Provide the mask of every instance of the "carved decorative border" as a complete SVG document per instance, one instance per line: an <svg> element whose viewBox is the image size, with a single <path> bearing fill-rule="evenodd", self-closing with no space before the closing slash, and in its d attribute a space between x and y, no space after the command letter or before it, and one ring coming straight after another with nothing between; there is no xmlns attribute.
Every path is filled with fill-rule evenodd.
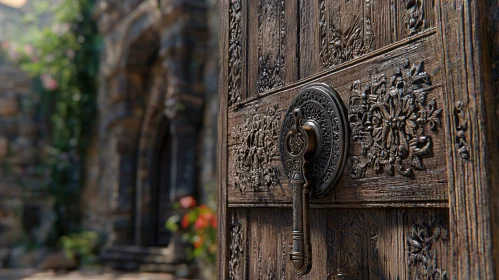
<svg viewBox="0 0 499 280"><path fill-rule="evenodd" d="M244 278L242 274L244 263L243 261L244 257L244 243L243 226L240 220L239 215L232 214L232 220L230 226L231 228L229 250L229 280L241 280Z"/></svg>
<svg viewBox="0 0 499 280"><path fill-rule="evenodd" d="M242 82L242 69L241 65L242 55L242 40L241 17L241 0L231 0L229 6L229 58L228 73L229 71L228 80L228 105L230 106L242 101L241 80Z"/></svg>
<svg viewBox="0 0 499 280"><path fill-rule="evenodd" d="M374 37L372 30L370 17L365 17L362 21L362 16L358 15L354 18L349 27L345 30L340 30L327 15L326 0L320 0L319 5L319 29L320 57L324 69L328 69L334 66L355 58L362 56L371 50ZM363 27L363 23L365 23L365 27Z"/></svg>
<svg viewBox="0 0 499 280"><path fill-rule="evenodd" d="M466 140L466 135L468 128L468 124L466 120L466 113L464 109L461 101L457 101L454 111L455 125L456 132L455 137L455 144L459 154L462 159L467 160L469 159L469 155L468 144Z"/></svg>
<svg viewBox="0 0 499 280"><path fill-rule="evenodd" d="M353 83L349 99L348 117L350 124L353 142L360 143L362 148L362 156L351 156L349 172L352 178L363 178L368 167L376 171L383 171L387 174L392 176L396 173L408 177L414 176L414 170L424 170L423 158L431 155L433 146L431 137L425 133L429 129L435 131L441 123L442 109L437 109L436 100L427 101L427 95L431 88L431 76L424 71L424 63L414 64L409 68L409 61L406 61L406 65L396 71L389 79L383 74L371 77L371 81L363 84L358 80Z"/></svg>
<svg viewBox="0 0 499 280"><path fill-rule="evenodd" d="M285 66L286 40L285 15L285 3L283 0L279 1L267 0L259 0L258 3L258 75L259 75L257 83L258 87L258 92L261 93L284 85ZM272 5L278 5L280 10L279 19L279 42L277 42L278 53L275 58L268 52L264 54L263 47L263 30L264 26L263 23L267 15L267 13L273 9ZM266 25L265 28L269 28Z"/></svg>

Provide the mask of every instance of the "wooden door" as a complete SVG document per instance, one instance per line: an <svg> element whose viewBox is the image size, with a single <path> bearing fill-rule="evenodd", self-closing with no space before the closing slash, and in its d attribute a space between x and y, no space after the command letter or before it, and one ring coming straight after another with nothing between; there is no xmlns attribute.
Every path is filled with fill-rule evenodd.
<svg viewBox="0 0 499 280"><path fill-rule="evenodd" d="M293 106L300 103L302 93L315 86L324 88L338 99L336 117L345 121L346 133L320 135L330 146L344 141L347 148L337 165L313 180L331 181L332 189L321 196L311 196L309 217L312 269L302 279L495 279L499 250L497 233L498 199L496 128L490 62L488 58L487 15L495 4L487 5L488 1L390 0L222 0L220 7L220 56L221 62L219 136L219 279L299 279L291 260L294 222L293 192L282 153L282 130L286 128ZM316 114L330 114L333 110L315 110Z"/></svg>

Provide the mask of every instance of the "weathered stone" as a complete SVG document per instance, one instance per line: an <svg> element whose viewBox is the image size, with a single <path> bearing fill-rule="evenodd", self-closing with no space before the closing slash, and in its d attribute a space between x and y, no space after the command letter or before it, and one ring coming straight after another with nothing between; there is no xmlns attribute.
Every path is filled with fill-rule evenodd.
<svg viewBox="0 0 499 280"><path fill-rule="evenodd" d="M58 252L49 255L44 259L40 266L41 269L46 270L72 270L78 268L78 263L74 260L67 257L64 252Z"/></svg>
<svg viewBox="0 0 499 280"><path fill-rule="evenodd" d="M8 143L9 143L7 138L5 137L1 137L0 135L0 160L4 159L8 154Z"/></svg>

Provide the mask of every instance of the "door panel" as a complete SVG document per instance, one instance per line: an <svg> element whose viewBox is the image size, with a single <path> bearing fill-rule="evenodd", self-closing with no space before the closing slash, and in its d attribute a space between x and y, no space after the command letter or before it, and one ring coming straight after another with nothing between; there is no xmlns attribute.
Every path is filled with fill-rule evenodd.
<svg viewBox="0 0 499 280"><path fill-rule="evenodd" d="M229 267L234 279L397 279L418 279L430 275L444 275L448 266L448 225L446 209L412 209L408 210L392 209L332 209L324 210L314 209L311 214L313 257L313 267L309 275L299 278L296 274L289 260L289 248L291 225L288 221L292 219L291 212L283 208L253 208L247 212L231 208L230 251ZM423 249L418 247L426 242ZM423 263L428 268L423 270ZM244 263L248 265L245 271ZM443 279L434 277L428 279Z"/></svg>
<svg viewBox="0 0 499 280"><path fill-rule="evenodd" d="M313 258L311 271L300 279L494 279L499 241L493 234L499 230L499 209L493 201L498 189L499 177L489 166L498 166L499 153L494 130L487 128L495 123L490 81L483 28L487 24L481 15L486 8L485 1L403 0L317 0L313 1L269 0L227 0L221 2L221 48L219 161L220 279L299 279L290 258L293 235L305 239L303 230L293 228L293 192L281 163L278 145L282 123L290 105L304 87L323 82L335 90L344 104L350 131L347 164L335 189L322 197L310 197L310 228Z"/></svg>

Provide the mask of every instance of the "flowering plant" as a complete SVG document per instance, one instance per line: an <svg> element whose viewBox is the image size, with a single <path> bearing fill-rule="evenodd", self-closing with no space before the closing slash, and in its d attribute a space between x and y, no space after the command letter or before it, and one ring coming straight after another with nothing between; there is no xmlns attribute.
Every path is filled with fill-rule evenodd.
<svg viewBox="0 0 499 280"><path fill-rule="evenodd" d="M190 243L192 247L186 249L187 256L192 259L196 258L197 259L204 260L211 264L216 263L216 216L214 210L208 206L204 204L197 206L195 199L191 196L189 196L180 198L179 202L174 204L174 208L179 209L186 209L187 211L181 218L180 215L171 216L165 223L166 228L172 232L178 232L181 228L183 233L182 238Z"/></svg>

